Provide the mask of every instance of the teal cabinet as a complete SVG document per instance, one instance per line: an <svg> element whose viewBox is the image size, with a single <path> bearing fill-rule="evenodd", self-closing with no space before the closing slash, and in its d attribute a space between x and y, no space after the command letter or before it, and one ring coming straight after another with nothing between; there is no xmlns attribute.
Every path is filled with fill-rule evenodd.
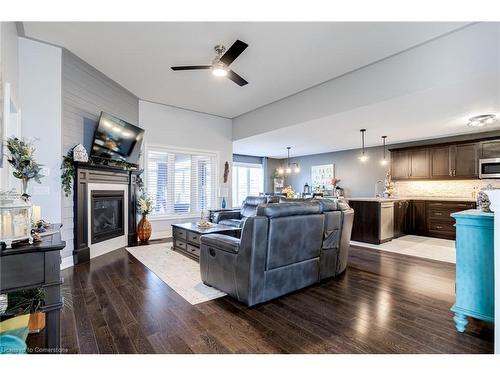
<svg viewBox="0 0 500 375"><path fill-rule="evenodd" d="M451 214L456 221L456 301L451 309L455 314L453 319L459 332L464 332L468 323L467 316L490 322L494 322L494 220L493 213L485 213L478 210L467 210Z"/></svg>

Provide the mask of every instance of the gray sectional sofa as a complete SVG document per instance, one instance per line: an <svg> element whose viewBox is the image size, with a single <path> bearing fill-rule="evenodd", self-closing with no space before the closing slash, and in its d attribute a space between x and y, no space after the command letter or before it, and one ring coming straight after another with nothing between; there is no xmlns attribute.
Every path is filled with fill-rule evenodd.
<svg viewBox="0 0 500 375"><path fill-rule="evenodd" d="M343 272L346 268L354 212L346 203L324 199L300 203L276 203L257 205L256 215L245 218L240 239L220 234L212 234L201 236L200 270L203 282L225 292L239 301L251 306L267 301L308 286L330 277L334 277Z"/></svg>
<svg viewBox="0 0 500 375"><path fill-rule="evenodd" d="M275 196L248 196L244 201L241 206L239 210L220 211L214 213L214 217L213 222L216 223L241 228L244 222L247 217L255 216L257 212L257 206L268 203L275 203L279 202L279 197Z"/></svg>

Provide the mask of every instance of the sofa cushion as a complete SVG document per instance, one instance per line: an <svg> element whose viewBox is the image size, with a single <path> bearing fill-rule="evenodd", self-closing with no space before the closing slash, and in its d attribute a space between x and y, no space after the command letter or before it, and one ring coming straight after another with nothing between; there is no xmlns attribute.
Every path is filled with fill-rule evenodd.
<svg viewBox="0 0 500 375"><path fill-rule="evenodd" d="M322 237L324 225L324 214L319 214L296 215L292 216L274 217L269 219L269 230L268 241L267 262L266 269L268 270L284 266L316 257L318 257L322 243Z"/></svg>
<svg viewBox="0 0 500 375"><path fill-rule="evenodd" d="M220 224L234 227L241 228L243 223L243 220L239 219L225 219L227 220L222 220L217 223Z"/></svg>
<svg viewBox="0 0 500 375"><path fill-rule="evenodd" d="M317 202L311 201L306 203L286 203L272 204L262 205L258 207L257 212L257 216L265 216L269 218L274 218L278 217L291 216L302 215L319 214L321 213L320 206Z"/></svg>
<svg viewBox="0 0 500 375"><path fill-rule="evenodd" d="M210 234L202 235L200 238L201 243L205 245L215 247L218 249L235 254L239 252L240 243L240 239L222 234L214 234Z"/></svg>
<svg viewBox="0 0 500 375"><path fill-rule="evenodd" d="M312 201L313 198L289 198L282 196L280 197L279 198L279 203L301 203L308 202Z"/></svg>
<svg viewBox="0 0 500 375"><path fill-rule="evenodd" d="M338 201L333 199L330 199L320 198L318 199L314 199L319 203L322 212L336 211L339 210Z"/></svg>
<svg viewBox="0 0 500 375"><path fill-rule="evenodd" d="M267 203L267 197L265 196L247 196L241 207L240 212L242 217L249 217L256 216L257 208L259 205Z"/></svg>

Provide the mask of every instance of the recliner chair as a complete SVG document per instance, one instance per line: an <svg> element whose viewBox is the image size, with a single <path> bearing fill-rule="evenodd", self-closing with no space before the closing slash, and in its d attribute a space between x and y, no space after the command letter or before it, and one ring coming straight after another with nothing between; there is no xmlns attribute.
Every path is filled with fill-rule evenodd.
<svg viewBox="0 0 500 375"><path fill-rule="evenodd" d="M225 292L239 301L251 306L267 301L318 282L323 279L336 276L346 270L348 251L353 219L353 210L334 201L320 200L304 203L265 204L258 207L256 216L245 218L240 239L220 234L210 234L201 236L200 271L204 283Z"/></svg>
<svg viewBox="0 0 500 375"><path fill-rule="evenodd" d="M248 196L244 201L241 206L240 210L236 210L215 212L213 221L215 223L241 228L244 222L247 217L251 217L256 215L257 211L257 207L262 204L266 204L268 201L268 197L264 196Z"/></svg>

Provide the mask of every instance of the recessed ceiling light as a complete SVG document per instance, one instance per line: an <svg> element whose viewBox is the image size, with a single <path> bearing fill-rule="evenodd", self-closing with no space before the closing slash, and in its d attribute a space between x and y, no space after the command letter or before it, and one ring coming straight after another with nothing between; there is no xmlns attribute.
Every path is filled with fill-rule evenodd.
<svg viewBox="0 0 500 375"><path fill-rule="evenodd" d="M496 120L496 116L493 114L483 114L485 115L481 115L475 116L470 118L468 124L466 124L470 127L475 127L475 128L479 127L483 127L490 124L494 123Z"/></svg>

